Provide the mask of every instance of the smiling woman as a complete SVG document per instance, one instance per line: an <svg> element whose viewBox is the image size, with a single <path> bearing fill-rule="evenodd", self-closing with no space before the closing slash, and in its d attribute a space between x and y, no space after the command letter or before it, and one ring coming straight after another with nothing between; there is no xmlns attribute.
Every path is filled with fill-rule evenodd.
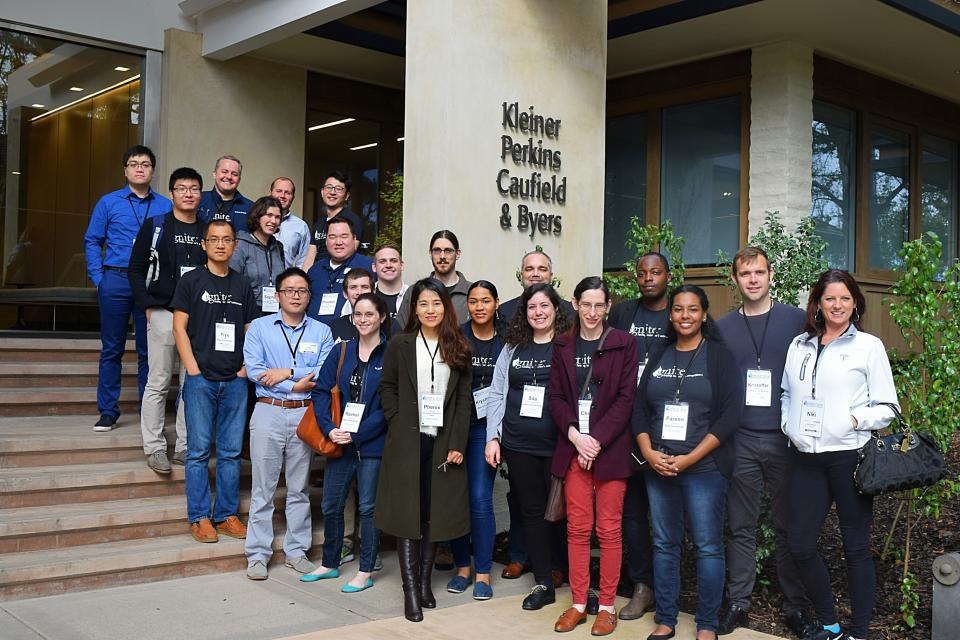
<svg viewBox="0 0 960 640"><path fill-rule="evenodd" d="M263 315L277 312L279 308L273 279L286 268L286 260L282 245L275 236L280 221L281 206L278 200L270 196L265 196L258 199L251 208L246 221L247 230L240 230L237 235L237 247L230 261L231 268L246 276L250 282L259 307Z"/></svg>

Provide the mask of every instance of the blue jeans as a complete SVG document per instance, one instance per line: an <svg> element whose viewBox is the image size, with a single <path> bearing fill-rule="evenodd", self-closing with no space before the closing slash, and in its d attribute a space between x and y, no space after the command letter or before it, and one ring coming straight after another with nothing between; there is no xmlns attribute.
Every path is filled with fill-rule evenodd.
<svg viewBox="0 0 960 640"><path fill-rule="evenodd" d="M142 399L147 379L147 332L145 312L135 306L133 294L126 273L105 268L98 290L98 300L100 312L102 346L99 363L99 375L97 391L97 402L99 413L115 417L120 415L119 400L121 385L121 362L126 344L128 324L131 312L134 318L135 341L138 358L138 397Z"/></svg>
<svg viewBox="0 0 960 640"><path fill-rule="evenodd" d="M656 622L672 628L676 628L680 587L681 550L685 520L697 555L698 604L695 617L697 629L716 631L719 623L718 614L724 587L725 559L723 535L728 481L718 470L699 473L683 473L670 479L653 472L646 472L646 484L652 523L654 558L654 587L656 602Z"/></svg>
<svg viewBox="0 0 960 640"><path fill-rule="evenodd" d="M355 476L357 482L358 514L360 525L360 547L359 568L360 572L372 572L379 547L380 532L374 525L375 505L381 458L360 458L356 446L351 444L345 448L341 458L326 460L323 482L322 510L324 519L323 567L334 568L339 566L344 534L344 510L351 483Z"/></svg>
<svg viewBox="0 0 960 640"><path fill-rule="evenodd" d="M213 522L221 522L238 513L239 493L240 458L244 433L247 397L247 379L239 376L230 381L211 381L200 375L187 375L183 387L183 396L187 434L187 453L185 472L188 520L192 523L211 516L209 473L208 463L214 438L216 443L216 495L212 516Z"/></svg>
<svg viewBox="0 0 960 640"><path fill-rule="evenodd" d="M472 539L476 573L486 574L490 573L496 528L492 497L496 469L485 462L484 452L486 441L486 421L471 423L466 452L471 522L471 533L451 541L451 548L457 568L470 566L471 544Z"/></svg>

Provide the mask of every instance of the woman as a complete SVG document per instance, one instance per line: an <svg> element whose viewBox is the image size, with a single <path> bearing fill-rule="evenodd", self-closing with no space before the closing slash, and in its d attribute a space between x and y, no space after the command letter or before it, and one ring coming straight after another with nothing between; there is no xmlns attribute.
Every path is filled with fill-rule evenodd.
<svg viewBox="0 0 960 640"><path fill-rule="evenodd" d="M411 313L404 332L388 343L380 389L382 403L389 425L385 443L376 503L375 523L378 528L398 538L398 553L404 597L404 616L415 623L423 619L422 607L435 608L436 602L430 586L437 541L457 538L470 531L467 472L462 465L468 437L471 399L470 347L459 329L450 298L442 284L429 278L417 282L410 290Z"/></svg>
<svg viewBox="0 0 960 640"><path fill-rule="evenodd" d="M496 361L503 347L503 342L497 332L499 300L496 287L487 280L477 280L467 290L467 306L471 320L461 325L461 330L472 347L472 385L473 401L466 457L470 498L471 533L450 542L458 573L447 583L447 592L463 593L470 584L471 542L476 570L473 598L477 600L488 600L494 595L489 581L496 529L492 497L496 470L485 462L484 450L486 442L487 416L486 404Z"/></svg>
<svg viewBox="0 0 960 640"><path fill-rule="evenodd" d="M503 458L509 468L510 492L517 498L523 518L526 543L536 583L521 605L526 610L537 610L556 601L552 573L553 562L563 557L562 528L543 519L551 482L551 465L557 442L557 431L546 403L555 334L569 329L570 322L561 306L561 299L550 284L539 283L526 288L521 296L518 309L508 327L505 339L506 345L498 357L488 399L486 461L495 468Z"/></svg>
<svg viewBox="0 0 960 640"><path fill-rule="evenodd" d="M379 548L380 533L374 525L376 492L387 427L380 399L379 387L390 326L387 306L378 296L365 292L356 301L353 311L353 324L359 335L358 339L341 343L331 351L321 369L312 396L318 423L326 437L343 447L342 458L327 458L324 474L322 506L324 521L323 561L320 567L299 579L308 582L338 577L344 533L344 511L351 484L356 479L361 542L358 573L340 589L345 593L355 593L373 586L372 574ZM331 389L336 385L340 389L341 421L338 426L331 419ZM339 365L342 350L343 362Z"/></svg>
<svg viewBox="0 0 960 640"><path fill-rule="evenodd" d="M253 291L262 315L275 313L279 310L274 283L275 275L281 273L286 267L283 247L275 235L279 228L281 219L281 206L278 200L270 196L265 196L258 199L251 208L247 217L247 230L238 230L235 250L230 259L229 266L247 277L252 285Z"/></svg>
<svg viewBox="0 0 960 640"><path fill-rule="evenodd" d="M631 474L629 457L632 446L630 423L635 393L635 374L638 364L637 342L628 333L608 327L604 321L611 305L607 286L599 276L583 278L574 291L573 307L576 312L573 329L555 339L550 374L550 412L559 431L552 467L552 475L565 479L569 572L573 605L560 616L554 628L558 632L571 631L586 620L587 593L590 580L590 544L596 506L596 528L601 550L599 612L590 632L595 636L607 635L615 631L617 619L614 607L622 557L621 523L627 479Z"/></svg>
<svg viewBox="0 0 960 640"><path fill-rule="evenodd" d="M649 470L646 480L653 534L656 616L657 627L647 640L673 638L677 622L680 581L680 559L685 521L697 555L698 604L695 617L698 640L715 640L724 581L725 564L723 534L727 485L734 466L734 450L729 442L739 424L743 392L736 362L717 334L705 292L697 286L684 285L673 290L669 299L668 343L664 351L652 359L642 374L633 411L633 433Z"/></svg>
<svg viewBox="0 0 960 640"><path fill-rule="evenodd" d="M886 402L898 405L891 369L883 343L876 337L860 330L866 310L865 298L854 278L847 271L829 270L822 275L809 293L805 330L789 346L782 382L782 428L795 447L791 488L793 505L788 518L788 545L823 630L812 638L829 640L866 638L874 604L875 571L870 549L873 499L858 493L853 481L858 449L870 439L870 431L884 428L894 419L892 409L875 403ZM828 571L817 549L818 538L829 509L835 503L843 541L852 613L846 635L840 631Z"/></svg>

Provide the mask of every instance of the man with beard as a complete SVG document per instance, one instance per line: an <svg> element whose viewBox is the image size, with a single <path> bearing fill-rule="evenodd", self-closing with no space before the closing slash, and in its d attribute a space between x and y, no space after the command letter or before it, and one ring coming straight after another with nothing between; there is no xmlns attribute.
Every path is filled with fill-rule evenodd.
<svg viewBox="0 0 960 640"><path fill-rule="evenodd" d="M433 271L428 277L435 279L445 287L451 298L459 325L470 319L467 307L468 290L471 284L456 268L457 262L461 254L457 237L452 231L444 229L433 234L429 247L429 253L433 267ZM405 326L410 312L409 304L403 304L396 318L401 328Z"/></svg>

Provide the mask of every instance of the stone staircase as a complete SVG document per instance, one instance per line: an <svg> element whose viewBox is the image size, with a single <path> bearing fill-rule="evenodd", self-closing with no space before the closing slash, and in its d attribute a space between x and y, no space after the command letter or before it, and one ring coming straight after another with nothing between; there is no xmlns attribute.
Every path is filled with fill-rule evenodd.
<svg viewBox="0 0 960 640"><path fill-rule="evenodd" d="M0 338L0 601L11 600L110 586L244 569L243 541L223 537L216 545L193 542L187 525L183 467L174 466L169 476L158 475L145 465L137 413L136 358L131 342L125 355L119 427L105 434L91 431L95 420L98 340L18 339ZM279 488L276 503L274 549L282 549L284 487ZM249 463L244 462L241 480L241 517L245 520L249 505ZM314 543L322 542L319 489L314 489ZM173 442L173 415L167 416L169 444ZM275 555L274 562L283 562L282 552ZM211 461L211 486L215 474Z"/></svg>

